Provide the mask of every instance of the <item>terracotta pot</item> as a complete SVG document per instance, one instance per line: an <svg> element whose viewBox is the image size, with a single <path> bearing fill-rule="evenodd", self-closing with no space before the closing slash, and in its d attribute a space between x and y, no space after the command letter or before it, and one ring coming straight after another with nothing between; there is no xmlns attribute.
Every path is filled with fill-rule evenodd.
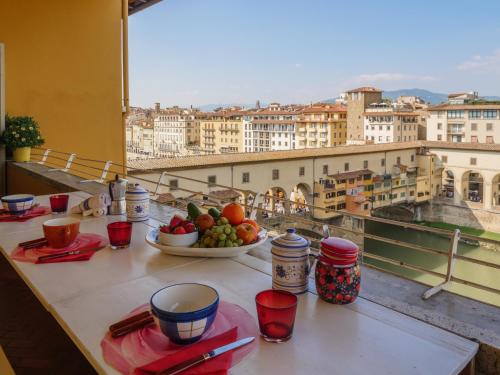
<svg viewBox="0 0 500 375"><path fill-rule="evenodd" d="M13 150L13 158L15 162L27 162L30 160L31 148L32 147L21 147Z"/></svg>
<svg viewBox="0 0 500 375"><path fill-rule="evenodd" d="M43 227L44 235L48 242L50 247L55 248L62 248L67 246L71 244L76 238L79 233L80 220L72 218L60 218L49 220L43 223Z"/></svg>

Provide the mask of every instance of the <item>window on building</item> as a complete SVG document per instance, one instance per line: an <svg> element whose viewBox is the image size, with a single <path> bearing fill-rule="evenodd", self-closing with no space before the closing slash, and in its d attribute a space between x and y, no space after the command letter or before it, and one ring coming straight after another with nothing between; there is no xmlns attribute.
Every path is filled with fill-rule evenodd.
<svg viewBox="0 0 500 375"><path fill-rule="evenodd" d="M323 174L328 174L328 165L323 165Z"/></svg>
<svg viewBox="0 0 500 375"><path fill-rule="evenodd" d="M471 123L471 131L477 131L477 123Z"/></svg>
<svg viewBox="0 0 500 375"><path fill-rule="evenodd" d="M471 142L474 143L478 143L478 137L476 136L471 136Z"/></svg>
<svg viewBox="0 0 500 375"><path fill-rule="evenodd" d="M493 136L487 136L486 139L486 143L488 144L492 144L494 143Z"/></svg>
<svg viewBox="0 0 500 375"><path fill-rule="evenodd" d="M380 164L382 167L385 166L385 158L383 158L380 160Z"/></svg>
<svg viewBox="0 0 500 375"><path fill-rule="evenodd" d="M497 116L497 110L484 110L483 113L483 117L486 118L490 119L491 118L496 118Z"/></svg>
<svg viewBox="0 0 500 375"><path fill-rule="evenodd" d="M412 190L411 190L409 195L412 196L416 195L414 194L416 193Z"/></svg>
<svg viewBox="0 0 500 375"><path fill-rule="evenodd" d="M448 110L447 113L447 117L450 118L464 118L464 110Z"/></svg>
<svg viewBox="0 0 500 375"><path fill-rule="evenodd" d="M344 171L348 171L349 169L349 163L345 163L344 166Z"/></svg>
<svg viewBox="0 0 500 375"><path fill-rule="evenodd" d="M437 128L438 130L442 130L442 123L438 123L437 126Z"/></svg>
<svg viewBox="0 0 500 375"><path fill-rule="evenodd" d="M368 210L369 208L369 204L367 203L365 204L364 205L364 210Z"/></svg>
<svg viewBox="0 0 500 375"><path fill-rule="evenodd" d="M303 167L299 167L299 176L304 176L305 174L305 167L301 166Z"/></svg>
<svg viewBox="0 0 500 375"><path fill-rule="evenodd" d="M448 157L447 155L443 155L441 158L441 159L443 163L447 163L448 161Z"/></svg>
<svg viewBox="0 0 500 375"><path fill-rule="evenodd" d="M487 123L486 126L486 130L488 131L492 131L493 129L493 124L491 123Z"/></svg>
<svg viewBox="0 0 500 375"><path fill-rule="evenodd" d="M213 176L208 176L208 185L210 186L214 186L216 183L216 176L212 175Z"/></svg>
<svg viewBox="0 0 500 375"><path fill-rule="evenodd" d="M368 168L368 160L364 160L363 163L363 168L366 169Z"/></svg>
<svg viewBox="0 0 500 375"><path fill-rule="evenodd" d="M169 183L169 189L170 191L174 191L177 190L178 186L178 180L176 179L172 180L169 180L168 185Z"/></svg>
<svg viewBox="0 0 500 375"><path fill-rule="evenodd" d="M401 164L401 158L399 155L396 160L396 164L399 165Z"/></svg>
<svg viewBox="0 0 500 375"><path fill-rule="evenodd" d="M272 172L272 180L278 180L279 178L279 170L277 169L273 169Z"/></svg>
<svg viewBox="0 0 500 375"><path fill-rule="evenodd" d="M414 162L415 160L415 156L413 153L411 156L411 161Z"/></svg>
<svg viewBox="0 0 500 375"><path fill-rule="evenodd" d="M438 135L437 136L437 140L440 141L442 140L442 135L440 134Z"/></svg>
<svg viewBox="0 0 500 375"><path fill-rule="evenodd" d="M401 192L400 195L401 198L403 198L407 195L406 194L405 192Z"/></svg>
<svg viewBox="0 0 500 375"><path fill-rule="evenodd" d="M480 119L481 117L481 111L479 110L469 110L469 118L474 119Z"/></svg>
<svg viewBox="0 0 500 375"><path fill-rule="evenodd" d="M470 158L470 165L476 165L477 163L477 158Z"/></svg>
<svg viewBox="0 0 500 375"><path fill-rule="evenodd" d="M242 174L242 183L249 183L250 181L250 174L249 172L245 172L243 173Z"/></svg>

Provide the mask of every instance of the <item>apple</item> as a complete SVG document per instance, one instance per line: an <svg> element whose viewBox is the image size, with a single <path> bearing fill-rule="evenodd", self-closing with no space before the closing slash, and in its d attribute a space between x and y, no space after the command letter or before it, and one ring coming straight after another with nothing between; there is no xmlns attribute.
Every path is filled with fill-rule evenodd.
<svg viewBox="0 0 500 375"><path fill-rule="evenodd" d="M215 222L212 216L208 214L201 214L197 217L195 222L200 231L204 232L205 231L212 228L215 224Z"/></svg>
<svg viewBox="0 0 500 375"><path fill-rule="evenodd" d="M179 226L175 228L172 232L174 234L186 234L187 232L185 228L181 226Z"/></svg>
<svg viewBox="0 0 500 375"><path fill-rule="evenodd" d="M253 242L257 239L257 231L253 225L246 223L242 223L236 227L236 233L237 237L241 239L245 245L249 244Z"/></svg>
<svg viewBox="0 0 500 375"><path fill-rule="evenodd" d="M254 226L257 232L257 234L260 230L260 227L258 223L256 221L249 219L245 219L244 218L243 223L251 224L250 225Z"/></svg>

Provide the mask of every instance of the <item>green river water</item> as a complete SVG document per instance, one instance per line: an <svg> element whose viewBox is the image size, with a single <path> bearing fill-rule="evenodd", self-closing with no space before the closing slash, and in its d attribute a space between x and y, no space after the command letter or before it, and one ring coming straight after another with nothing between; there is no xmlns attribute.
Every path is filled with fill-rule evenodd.
<svg viewBox="0 0 500 375"><path fill-rule="evenodd" d="M364 247L365 251L404 262L437 272L446 274L447 264L447 257L424 253L408 248L365 238ZM383 224L366 220L365 225L365 232L383 237L399 240L432 248L443 252L447 252L450 240L430 233ZM483 285L500 289L500 270L470 263L456 259L454 275L456 277ZM371 259L365 257L365 263L369 263L431 286L439 284L443 279L430 275ZM457 283L453 283L449 291L497 306L500 306L500 295ZM458 253L468 257L490 262L500 264L500 252L482 247L459 243Z"/></svg>

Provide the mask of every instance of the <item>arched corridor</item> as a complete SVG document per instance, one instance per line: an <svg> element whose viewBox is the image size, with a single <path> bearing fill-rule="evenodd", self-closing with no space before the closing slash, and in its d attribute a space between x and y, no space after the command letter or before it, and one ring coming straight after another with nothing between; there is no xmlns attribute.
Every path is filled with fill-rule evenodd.
<svg viewBox="0 0 500 375"><path fill-rule="evenodd" d="M299 183L293 188L289 198L291 202L295 202L291 204L291 213L305 214L305 213L309 212L309 208L305 204L311 204L312 198L312 189L308 184L304 183Z"/></svg>
<svg viewBox="0 0 500 375"><path fill-rule="evenodd" d="M462 176L462 200L467 201L482 203L484 200L484 181L483 176L479 173L475 171L466 171Z"/></svg>

